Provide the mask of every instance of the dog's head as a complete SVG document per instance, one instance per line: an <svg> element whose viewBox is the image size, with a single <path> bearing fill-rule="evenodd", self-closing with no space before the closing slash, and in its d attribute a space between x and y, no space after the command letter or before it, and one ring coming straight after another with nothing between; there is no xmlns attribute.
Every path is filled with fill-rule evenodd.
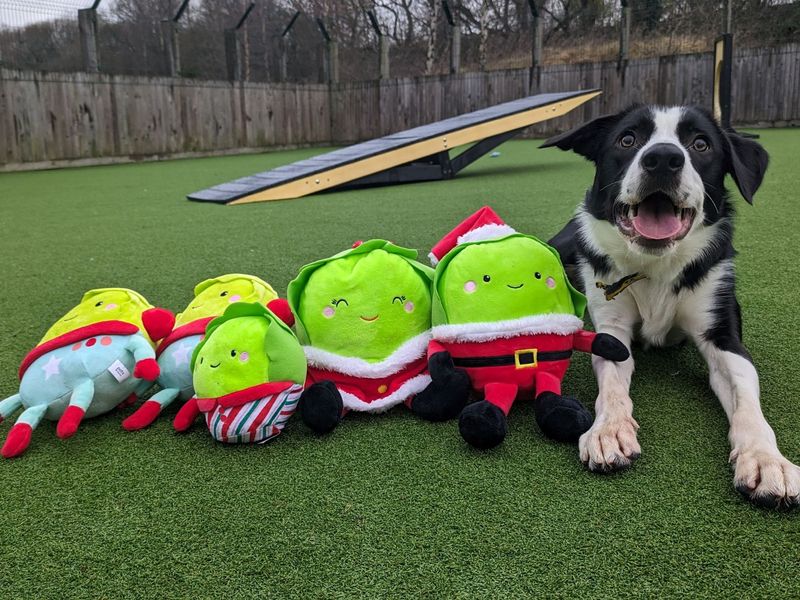
<svg viewBox="0 0 800 600"><path fill-rule="evenodd" d="M723 131L706 110L693 107L663 107L635 106L617 114L600 117L574 130L547 140L542 147L556 146L563 150L572 150L596 163L596 174L592 191L587 198L586 208L594 217L611 222L633 251L650 254L661 254L675 247L694 230L714 223L729 214L724 184L725 174L731 175L743 197L751 203L767 169L768 155L758 143L733 133Z"/></svg>

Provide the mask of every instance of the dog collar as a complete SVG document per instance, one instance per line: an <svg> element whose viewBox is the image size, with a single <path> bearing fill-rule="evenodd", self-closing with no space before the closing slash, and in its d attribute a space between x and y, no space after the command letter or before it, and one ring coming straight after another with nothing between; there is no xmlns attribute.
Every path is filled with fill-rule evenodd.
<svg viewBox="0 0 800 600"><path fill-rule="evenodd" d="M596 281L596 287L604 290L605 299L608 301L612 300L631 285L639 280L646 279L646 275L638 273L634 273L625 276L616 282L609 284L604 283L600 281Z"/></svg>

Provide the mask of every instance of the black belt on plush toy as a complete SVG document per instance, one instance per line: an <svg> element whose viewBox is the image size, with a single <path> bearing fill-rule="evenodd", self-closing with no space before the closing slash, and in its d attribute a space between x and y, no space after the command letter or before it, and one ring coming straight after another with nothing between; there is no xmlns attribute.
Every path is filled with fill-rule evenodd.
<svg viewBox="0 0 800 600"><path fill-rule="evenodd" d="M471 368L505 366L514 365L519 369L536 367L539 362L555 361L569 359L572 355L572 350L545 352L539 352L535 349L516 350L515 354L486 357L452 357L455 367Z"/></svg>

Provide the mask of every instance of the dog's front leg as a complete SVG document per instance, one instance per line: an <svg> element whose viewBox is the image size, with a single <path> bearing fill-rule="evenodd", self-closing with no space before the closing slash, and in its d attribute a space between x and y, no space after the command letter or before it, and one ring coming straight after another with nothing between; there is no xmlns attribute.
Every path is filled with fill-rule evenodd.
<svg viewBox="0 0 800 600"><path fill-rule="evenodd" d="M593 366L598 384L598 395L595 406L596 417L593 425L579 440L580 459L592 471L604 472L626 468L641 453L637 437L638 425L633 417L633 405L629 393L631 379L634 369L633 357L619 363L593 356ZM622 294L609 301L593 285L593 272L584 272L590 314L596 331L613 335L630 349L634 326L639 318L638 308L630 294Z"/></svg>
<svg viewBox="0 0 800 600"><path fill-rule="evenodd" d="M774 432L763 415L759 399L759 379L755 368L740 341L736 345L741 353L722 349L704 335L698 342L698 347L708 363L710 384L726 412L730 423L729 436L731 447L730 460L734 468L734 484L737 489L755 503L772 507L788 507L800 504L800 469L785 458L778 448Z"/></svg>

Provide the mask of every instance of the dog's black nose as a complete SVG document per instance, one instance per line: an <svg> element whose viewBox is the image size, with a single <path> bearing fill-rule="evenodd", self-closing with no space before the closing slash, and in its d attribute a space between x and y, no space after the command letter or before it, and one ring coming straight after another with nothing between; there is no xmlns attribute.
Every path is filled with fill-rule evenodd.
<svg viewBox="0 0 800 600"><path fill-rule="evenodd" d="M657 177L671 176L680 171L684 165L685 159L683 152L675 145L671 143L657 143L648 149L641 157L641 164L643 169L648 173Z"/></svg>

